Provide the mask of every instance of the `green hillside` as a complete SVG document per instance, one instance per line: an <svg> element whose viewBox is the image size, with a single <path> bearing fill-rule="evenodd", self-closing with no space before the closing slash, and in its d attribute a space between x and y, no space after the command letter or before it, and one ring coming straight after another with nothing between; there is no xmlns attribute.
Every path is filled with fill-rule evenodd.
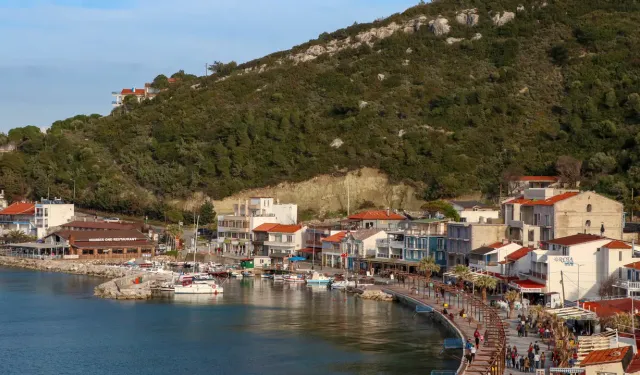
<svg viewBox="0 0 640 375"><path fill-rule="evenodd" d="M441 0L432 4L420 5L371 24L359 24L320 36L317 40L244 64L217 65L219 72L208 77L185 78L151 101L127 105L108 116L77 117L54 123L46 136L32 127L11 130L6 140L18 143L19 152L4 154L0 160L0 183L11 197L52 195L71 197L75 179L78 204L99 209L162 217L167 209L164 200L201 191L214 198L221 198L243 189L281 182L305 180L319 174L364 166L382 169L393 179L417 184L425 199L444 198L479 190L488 196L497 196L501 179L509 173L555 174L557 159L566 154L582 162L582 184L620 199L630 195L630 188L640 188L640 133L640 4L636 1L575 0L521 1ZM477 8L478 24L473 26L455 21L460 10ZM440 15L448 20L449 33L436 36L427 23ZM298 64L288 56L321 51L328 45L337 50ZM356 36L361 32L402 25L388 37L375 31L366 44ZM514 12L515 18L500 27L491 18L504 16L504 11ZM563 158L563 172L571 174L572 159Z"/></svg>

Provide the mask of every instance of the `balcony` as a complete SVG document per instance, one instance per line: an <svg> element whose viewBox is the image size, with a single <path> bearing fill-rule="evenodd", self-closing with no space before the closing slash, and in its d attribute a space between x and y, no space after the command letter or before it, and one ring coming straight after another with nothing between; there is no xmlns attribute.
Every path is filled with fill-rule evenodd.
<svg viewBox="0 0 640 375"><path fill-rule="evenodd" d="M614 285L617 287L629 290L637 291L640 290L640 282L638 281L620 280Z"/></svg>

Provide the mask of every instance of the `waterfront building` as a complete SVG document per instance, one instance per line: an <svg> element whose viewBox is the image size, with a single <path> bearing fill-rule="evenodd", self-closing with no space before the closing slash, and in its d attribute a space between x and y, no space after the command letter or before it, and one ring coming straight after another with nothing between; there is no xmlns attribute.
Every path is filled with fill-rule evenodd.
<svg viewBox="0 0 640 375"><path fill-rule="evenodd" d="M451 222L447 223L447 229L446 233L447 237L446 249L447 253L447 267L451 268L458 264L469 265L469 255L472 250L498 242L500 242L506 237L507 225L500 223L494 223L491 219L489 222L475 223L471 223Z"/></svg>
<svg viewBox="0 0 640 375"><path fill-rule="evenodd" d="M584 192L561 190L548 188L526 189L523 195L517 198L506 201L502 206L504 220L508 227L507 238L524 246L538 247L541 241L547 241L580 233L603 235L615 239L623 239L624 216L623 205L618 202L591 191Z"/></svg>
<svg viewBox="0 0 640 375"><path fill-rule="evenodd" d="M126 97L130 96L134 96L139 103L146 99L152 99L156 97L162 90L151 87L151 83L145 83L143 88L138 88L134 87L130 88L125 88L118 92L116 91L112 92L112 96L114 96L114 100L112 102L113 107L119 107L123 104ZM179 80L176 78L168 78L168 84L174 84Z"/></svg>
<svg viewBox="0 0 640 375"><path fill-rule="evenodd" d="M268 256L274 259L278 259L278 263L282 263L282 259L297 255L302 247L303 237L306 227L299 225L286 225L274 223L266 223L259 226L253 230L254 244L254 251L255 255Z"/></svg>
<svg viewBox="0 0 640 375"><path fill-rule="evenodd" d="M303 244L305 247L300 251L300 255L312 260L320 261L322 258L322 253L323 240L330 236L333 230L334 232L341 229L339 221L334 223L326 223L312 224L308 225L303 237Z"/></svg>
<svg viewBox="0 0 640 375"><path fill-rule="evenodd" d="M344 222L345 229L353 230L364 229L369 229L394 230L398 229L398 224L402 221L408 219L404 216L387 209L388 210L374 210L366 211L351 215Z"/></svg>
<svg viewBox="0 0 640 375"><path fill-rule="evenodd" d="M40 239L47 235L51 229L62 225L72 220L75 214L74 204L66 203L60 199L49 200L44 198L35 204L35 217L36 237Z"/></svg>
<svg viewBox="0 0 640 375"><path fill-rule="evenodd" d="M35 235L35 203L29 202L15 202L4 209L0 211L0 227L3 234L13 231L20 231L28 235Z"/></svg>
<svg viewBox="0 0 640 375"><path fill-rule="evenodd" d="M243 203L239 201L233 208L233 214L218 215L218 244L223 253L239 256L250 256L253 252L253 230L263 224L269 223L289 225L293 225L297 223L297 205L293 204L281 204L273 198L265 197L253 197Z"/></svg>
<svg viewBox="0 0 640 375"><path fill-rule="evenodd" d="M448 201L458 213L461 222L467 222L471 223L478 222L483 222L489 219L498 219L500 215L500 210L478 201L453 201Z"/></svg>
<svg viewBox="0 0 640 375"><path fill-rule="evenodd" d="M386 237L386 232L380 229L370 228L353 231L338 231L323 240L322 259L322 265L330 267L343 268L349 267L352 270L355 259L364 259L376 253L376 241Z"/></svg>
<svg viewBox="0 0 640 375"><path fill-rule="evenodd" d="M40 242L10 244L11 255L33 257L49 256L67 259L120 259L125 260L143 257L151 257L155 255L156 244L149 240L148 236L137 230L107 230L85 231L73 231L63 230L49 234Z"/></svg>

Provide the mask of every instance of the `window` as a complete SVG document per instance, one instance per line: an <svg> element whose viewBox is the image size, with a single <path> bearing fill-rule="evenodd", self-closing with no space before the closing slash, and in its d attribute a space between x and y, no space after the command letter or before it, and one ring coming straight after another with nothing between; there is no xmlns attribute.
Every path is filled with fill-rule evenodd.
<svg viewBox="0 0 640 375"><path fill-rule="evenodd" d="M622 251L620 251L619 254L619 261L622 261Z"/></svg>
<svg viewBox="0 0 640 375"><path fill-rule="evenodd" d="M561 249L562 249L562 255L564 256L568 256L569 254L568 247L563 246Z"/></svg>
<svg viewBox="0 0 640 375"><path fill-rule="evenodd" d="M550 215L545 215L545 226L549 226L551 225L550 222Z"/></svg>
<svg viewBox="0 0 640 375"><path fill-rule="evenodd" d="M444 238L438 238L437 241L437 246L438 250L443 250L444 248Z"/></svg>
<svg viewBox="0 0 640 375"><path fill-rule="evenodd" d="M534 221L533 225L541 225L541 214L534 214Z"/></svg>
<svg viewBox="0 0 640 375"><path fill-rule="evenodd" d="M529 230L528 235L528 241L534 241L535 234L534 230Z"/></svg>
<svg viewBox="0 0 640 375"><path fill-rule="evenodd" d="M590 204L589 203L586 207L586 211L588 212L592 212L592 205Z"/></svg>
<svg viewBox="0 0 640 375"><path fill-rule="evenodd" d="M622 279L622 269L623 268L619 267L618 272L618 278L621 279Z"/></svg>
<svg viewBox="0 0 640 375"><path fill-rule="evenodd" d="M293 241L293 236L291 235L287 235L287 240L286 242L292 243Z"/></svg>
<svg viewBox="0 0 640 375"><path fill-rule="evenodd" d="M586 220L585 225L585 227L589 228L591 226L591 222L590 220Z"/></svg>
<svg viewBox="0 0 640 375"><path fill-rule="evenodd" d="M508 212L508 216L510 220L514 220L514 210L513 205L508 205L507 208Z"/></svg>

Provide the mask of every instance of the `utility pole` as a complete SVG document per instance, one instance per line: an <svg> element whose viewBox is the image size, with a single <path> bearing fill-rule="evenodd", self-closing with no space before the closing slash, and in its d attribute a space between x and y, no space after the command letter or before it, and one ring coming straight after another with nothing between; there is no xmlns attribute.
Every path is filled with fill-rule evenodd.
<svg viewBox="0 0 640 375"><path fill-rule="evenodd" d="M347 186L347 216L351 215L350 214L350 187L348 179L348 173L347 175L345 178L345 179Z"/></svg>
<svg viewBox="0 0 640 375"><path fill-rule="evenodd" d="M578 267L577 288L578 286L578 297L577 299L578 307L580 307L581 289L580 291L580 267L584 265L585 264L579 264L575 263Z"/></svg>
<svg viewBox="0 0 640 375"><path fill-rule="evenodd" d="M208 63L205 63L205 77L209 76L208 75Z"/></svg>
<svg viewBox="0 0 640 375"><path fill-rule="evenodd" d="M565 291L563 275L563 271L560 271L561 275L562 294L563 299L562 304L564 307L565 299Z"/></svg>

